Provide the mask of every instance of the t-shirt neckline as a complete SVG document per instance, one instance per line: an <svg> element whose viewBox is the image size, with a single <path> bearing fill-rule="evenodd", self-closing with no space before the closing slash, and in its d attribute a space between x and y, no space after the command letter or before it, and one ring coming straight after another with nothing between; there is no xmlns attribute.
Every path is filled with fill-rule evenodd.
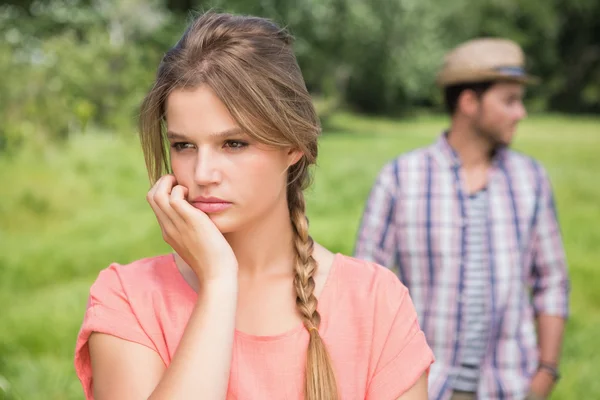
<svg viewBox="0 0 600 400"><path fill-rule="evenodd" d="M327 319L332 293L335 289L334 281L337 270L337 266L341 261L342 253L334 253L334 257L327 277L318 299L318 304L317 308L321 316L321 324L319 328L320 335L323 335L327 327ZM281 333L272 335L255 335L246 333L235 328L235 336L240 339L258 342L275 341L290 337L306 329L301 322L299 325ZM174 253L170 253L168 265L172 269L171 273L175 276L175 284L180 292L191 302L195 302L198 295L185 279L177 266Z"/></svg>

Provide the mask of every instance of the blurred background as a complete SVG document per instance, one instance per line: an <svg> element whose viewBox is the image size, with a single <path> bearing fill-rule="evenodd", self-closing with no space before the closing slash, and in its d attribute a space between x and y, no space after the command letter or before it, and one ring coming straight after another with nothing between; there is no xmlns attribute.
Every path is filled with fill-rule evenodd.
<svg viewBox="0 0 600 400"><path fill-rule="evenodd" d="M600 0L215 0L211 2L175 0L96 0L0 1L0 399L79 399L84 397L72 365L75 340L84 313L89 287L102 269L112 262L124 263L169 251L162 239L154 217L144 198L149 185L136 135L137 106L152 82L160 57L180 37L193 12L212 8L269 17L288 27L296 38L295 48L309 88L314 97L324 126L315 183L308 193L308 209L313 237L332 250L351 254L364 202L375 177L383 164L400 153L431 143L448 123L433 79L445 52L457 44L477 36L504 36L519 42L527 53L529 70L541 78L541 84L527 90L527 105L530 117L521 124L515 147L541 160L552 178L573 282L572 309L563 352L562 377L551 399L600 399L600 347L596 342L600 327L600 185Z"/></svg>

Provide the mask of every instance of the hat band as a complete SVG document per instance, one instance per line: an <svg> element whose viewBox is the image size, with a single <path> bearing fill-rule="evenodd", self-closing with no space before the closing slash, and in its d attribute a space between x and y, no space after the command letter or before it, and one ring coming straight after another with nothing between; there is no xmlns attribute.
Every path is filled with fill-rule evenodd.
<svg viewBox="0 0 600 400"><path fill-rule="evenodd" d="M495 71L500 72L507 75L514 76L525 76L526 74L525 70L521 67L509 66L507 67L502 67L494 68Z"/></svg>

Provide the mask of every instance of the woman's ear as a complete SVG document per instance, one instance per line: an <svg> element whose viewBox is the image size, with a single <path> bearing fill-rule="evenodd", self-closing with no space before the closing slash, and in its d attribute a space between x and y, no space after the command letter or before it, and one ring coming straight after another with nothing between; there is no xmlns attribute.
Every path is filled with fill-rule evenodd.
<svg viewBox="0 0 600 400"><path fill-rule="evenodd" d="M303 154L299 149L291 148L288 151L288 166L290 167L295 164L302 158Z"/></svg>

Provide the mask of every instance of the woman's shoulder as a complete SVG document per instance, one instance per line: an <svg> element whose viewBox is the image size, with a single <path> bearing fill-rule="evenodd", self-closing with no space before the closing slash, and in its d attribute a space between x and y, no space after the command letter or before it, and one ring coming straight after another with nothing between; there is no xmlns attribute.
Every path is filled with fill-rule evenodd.
<svg viewBox="0 0 600 400"><path fill-rule="evenodd" d="M337 284L335 306L330 317L333 321L332 325L336 335L335 346L341 343L347 347L351 345L353 349L352 355L363 352L362 360L368 360L368 392L366 398L396 398L413 386L434 360L433 354L419 325L417 315L407 288L391 270L375 263L348 256L339 256L335 272ZM354 341L350 344L340 341L339 337L349 337Z"/></svg>
<svg viewBox="0 0 600 400"><path fill-rule="evenodd" d="M153 291L169 283L169 281L175 278L173 272L176 268L172 254L166 254L139 259L126 263L122 263L114 262L100 271L98 276L92 285L91 290L92 295L96 292L113 291L136 292L140 290L147 292Z"/></svg>
<svg viewBox="0 0 600 400"><path fill-rule="evenodd" d="M165 335L164 326L171 328L173 324L169 325L159 323L160 315L168 315L172 324L174 314L169 312L157 313L169 297L165 295L169 282L175 275L176 268L172 255L162 255L137 260L125 264L113 263L101 270L91 286L86 311L77 339L75 355L75 369L83 385L87 397L92 398L92 378L90 354L87 343L93 332L108 334L125 340L143 345L158 352L163 360L168 359L168 351L164 339ZM185 326L183 323L176 327ZM179 332L174 330L168 332Z"/></svg>
<svg viewBox="0 0 600 400"><path fill-rule="evenodd" d="M341 286L352 292L359 294L369 294L373 296L403 296L409 291L394 273L389 269L376 263L349 256L338 254L336 268L336 278Z"/></svg>
<svg viewBox="0 0 600 400"><path fill-rule="evenodd" d="M342 309L345 317L355 321L359 320L370 321L374 319L392 319L399 313L412 313L413 305L406 287L392 271L378 264L348 256L337 254L332 283L333 302L336 312L332 308L331 312L338 313Z"/></svg>

